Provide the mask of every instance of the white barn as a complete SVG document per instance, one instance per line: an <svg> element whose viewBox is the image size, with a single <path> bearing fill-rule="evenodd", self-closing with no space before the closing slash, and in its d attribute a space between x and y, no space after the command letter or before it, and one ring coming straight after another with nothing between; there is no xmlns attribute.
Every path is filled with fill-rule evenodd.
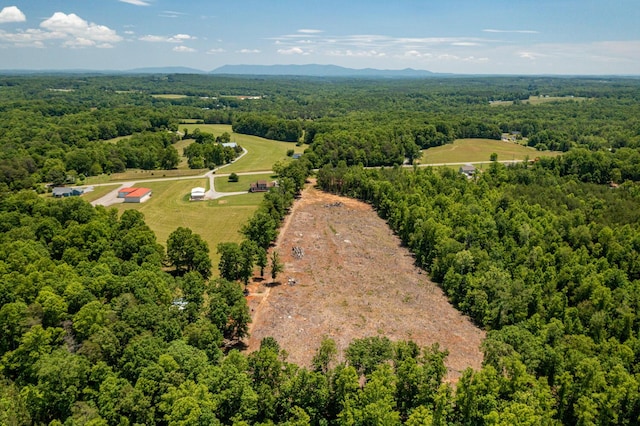
<svg viewBox="0 0 640 426"><path fill-rule="evenodd" d="M191 198L190 196L191 201L200 201L205 199L205 195L206 191L205 188L200 187L196 187L191 190Z"/></svg>

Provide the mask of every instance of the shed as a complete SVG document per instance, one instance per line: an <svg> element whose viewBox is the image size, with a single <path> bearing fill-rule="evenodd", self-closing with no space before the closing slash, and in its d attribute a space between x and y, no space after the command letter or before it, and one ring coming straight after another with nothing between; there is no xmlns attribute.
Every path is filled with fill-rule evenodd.
<svg viewBox="0 0 640 426"><path fill-rule="evenodd" d="M206 191L205 188L200 187L196 187L191 190L191 195L190 197L191 201L197 201L204 200Z"/></svg>
<svg viewBox="0 0 640 426"><path fill-rule="evenodd" d="M124 203L141 203L147 201L151 197L152 193L151 189L147 188L128 188L133 190L129 191L124 197Z"/></svg>

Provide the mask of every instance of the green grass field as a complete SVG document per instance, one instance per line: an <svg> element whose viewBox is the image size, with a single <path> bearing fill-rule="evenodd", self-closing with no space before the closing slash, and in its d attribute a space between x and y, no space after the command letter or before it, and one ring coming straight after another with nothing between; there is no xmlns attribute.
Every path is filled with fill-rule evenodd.
<svg viewBox="0 0 640 426"><path fill-rule="evenodd" d="M220 173L259 171L269 171L276 162L281 161L289 161L291 158L286 156L287 150L292 149L297 153L302 153L307 146L302 146L298 147L295 143L274 141L254 136L233 133L230 125L185 124L181 124L179 130L187 129L190 133L197 128L204 132L211 133L218 136L225 132L231 133L231 141L247 149L248 153L236 162L221 169Z"/></svg>
<svg viewBox="0 0 640 426"><path fill-rule="evenodd" d="M111 185L107 185L103 186L95 187L93 191L83 194L82 197L85 201L91 202L100 198L110 192L116 189L121 185L118 184Z"/></svg>
<svg viewBox="0 0 640 426"><path fill-rule="evenodd" d="M164 245L170 233L180 226L190 228L193 232L198 234L208 243L213 264L212 272L216 277L219 257L215 250L219 242L241 242L239 231L241 227L251 216L257 208L264 194L249 194L199 202L189 202L191 188L198 186L207 187L206 179L187 180L147 183L143 185L152 189L153 193L152 198L143 204L117 204L116 208L122 213L125 209L136 209L144 214L146 223L155 233L160 243Z"/></svg>
<svg viewBox="0 0 640 426"><path fill-rule="evenodd" d="M162 99L170 99L168 100L175 99L181 99L189 97L187 95L179 94L152 94L151 96L155 98Z"/></svg>
<svg viewBox="0 0 640 426"><path fill-rule="evenodd" d="M423 154L420 160L420 164L459 163L471 163L483 161L489 161L492 153L498 154L498 161L517 160L523 160L527 157L530 159L543 156L554 156L561 155L561 152L549 151L538 151L533 148L524 146L516 143L487 139L459 139L450 144L423 150Z"/></svg>
<svg viewBox="0 0 640 426"><path fill-rule="evenodd" d="M229 182L227 177L215 177L215 187L216 191L221 192L233 192L248 191L250 184L259 180L263 180L272 181L277 179L277 175L266 173L265 174L247 175L239 176L239 182Z"/></svg>

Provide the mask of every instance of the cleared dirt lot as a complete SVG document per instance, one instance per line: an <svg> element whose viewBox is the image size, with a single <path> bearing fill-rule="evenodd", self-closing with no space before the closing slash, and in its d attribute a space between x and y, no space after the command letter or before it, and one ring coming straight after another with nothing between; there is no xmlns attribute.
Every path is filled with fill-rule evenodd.
<svg viewBox="0 0 640 426"><path fill-rule="evenodd" d="M447 361L448 379L455 381L466 367L480 368L482 356L479 347L485 334L451 306L439 288L431 282L426 274L414 266L412 256L369 205L358 201L325 193L309 186L296 202L282 229L276 247L286 268L278 278L280 284L270 285L271 278L251 284L249 300L253 319L250 338L246 340L249 352L258 349L261 338L273 336L289 354L289 361L308 366L323 337L328 336L335 340L341 355L352 339L378 335L386 336L395 341L411 339L421 346L427 346L437 342L450 352Z"/></svg>

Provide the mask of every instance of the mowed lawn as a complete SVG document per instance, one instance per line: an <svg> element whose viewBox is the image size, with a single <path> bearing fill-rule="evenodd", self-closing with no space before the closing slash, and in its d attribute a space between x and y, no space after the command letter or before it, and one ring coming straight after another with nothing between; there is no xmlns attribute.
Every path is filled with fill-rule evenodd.
<svg viewBox="0 0 640 426"><path fill-rule="evenodd" d="M270 173L249 175L240 175L238 182L229 182L227 176L215 177L215 189L219 192L233 192L248 191L251 183L260 180L272 181L276 180L279 176Z"/></svg>
<svg viewBox="0 0 640 426"><path fill-rule="evenodd" d="M216 251L219 242L239 242L243 239L239 233L241 226L254 214L264 194L249 194L197 202L189 201L191 188L198 186L207 187L206 179L197 179L146 183L138 185L151 188L153 192L152 198L143 204L116 204L120 213L127 209L136 209L144 214L146 223L155 233L159 242L166 247L166 241L170 233L179 227L188 227L195 233L199 234L208 244L213 265L212 274L217 277L219 257Z"/></svg>
<svg viewBox="0 0 640 426"><path fill-rule="evenodd" d="M487 139L459 139L450 144L423 150L422 158L418 161L423 164L458 163L473 163L485 161L489 161L492 153L498 154L498 161L519 160L523 160L527 157L532 160L537 157L562 155L562 152L550 151L538 151L533 148L524 146L516 143Z"/></svg>
<svg viewBox="0 0 640 426"><path fill-rule="evenodd" d="M225 132L231 133L231 141L237 143L249 152L236 162L221 168L220 173L263 171L269 171L276 162L281 161L289 161L292 159L286 155L288 149L293 149L295 153L302 153L307 146L297 146L292 142L282 142L270 140L254 136L239 134L232 132L231 125L227 125L217 124L213 125L207 124L179 124L179 130L182 131L186 128L191 133L198 127L202 132L211 133L218 136Z"/></svg>

